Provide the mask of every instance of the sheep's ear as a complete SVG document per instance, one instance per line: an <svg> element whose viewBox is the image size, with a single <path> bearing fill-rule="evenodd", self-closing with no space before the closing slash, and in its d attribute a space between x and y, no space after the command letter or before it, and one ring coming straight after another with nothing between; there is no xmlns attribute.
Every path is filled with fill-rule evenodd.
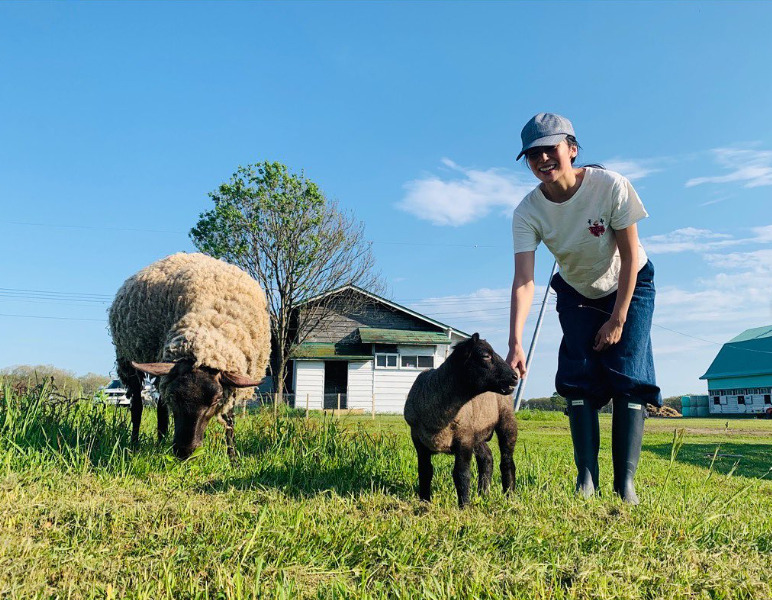
<svg viewBox="0 0 772 600"><path fill-rule="evenodd" d="M131 365L138 370L153 376L159 376L168 375L174 367L176 363L171 362L151 363L137 363L132 360Z"/></svg>
<svg viewBox="0 0 772 600"><path fill-rule="evenodd" d="M479 333L477 332L475 332L472 336L471 341L472 339L473 343L477 343L480 339Z"/></svg>
<svg viewBox="0 0 772 600"><path fill-rule="evenodd" d="M226 384L237 388L252 387L258 386L263 380L254 380L244 375L238 373L222 371L222 378Z"/></svg>

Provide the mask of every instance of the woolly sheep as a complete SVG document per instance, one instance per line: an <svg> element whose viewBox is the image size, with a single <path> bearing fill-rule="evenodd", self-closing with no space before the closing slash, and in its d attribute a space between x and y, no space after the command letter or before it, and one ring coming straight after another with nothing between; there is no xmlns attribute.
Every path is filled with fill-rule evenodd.
<svg viewBox="0 0 772 600"><path fill-rule="evenodd" d="M440 367L421 372L410 389L405 405L404 416L411 429L411 435L418 457L419 497L424 501L430 502L433 471L431 455L437 453L449 453L455 456L453 478L457 493L459 506L463 508L469 501L471 456L475 456L478 467L478 493L486 493L491 483L493 457L487 443L495 430L500 448L502 483L505 494L514 487L515 469L513 454L517 436L517 427L512 404L511 394L517 381L517 375L508 364L495 353L490 345L476 333L469 339L456 344L450 356Z"/></svg>
<svg viewBox="0 0 772 600"><path fill-rule="evenodd" d="M109 312L109 326L116 352L118 373L131 398L132 444L137 445L142 412L141 381L145 373L159 377L158 436L163 439L168 429L168 408L174 415L175 426L173 451L181 459L187 458L202 442L205 429L211 417L216 417L224 424L229 457L235 457L233 434L233 406L236 401L248 398L265 374L270 352L270 325L265 296L258 283L238 267L202 254L177 253L155 262L126 280L117 293Z"/></svg>

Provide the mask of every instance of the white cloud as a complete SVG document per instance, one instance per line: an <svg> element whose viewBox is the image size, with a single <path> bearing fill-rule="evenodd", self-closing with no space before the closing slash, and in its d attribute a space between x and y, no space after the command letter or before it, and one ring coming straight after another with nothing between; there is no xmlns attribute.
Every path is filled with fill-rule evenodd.
<svg viewBox="0 0 772 600"><path fill-rule="evenodd" d="M503 209L502 213L509 213L525 195L534 187L534 183L523 178L509 170L492 168L485 170L462 167L445 157L441 162L452 172L445 178L433 175L407 182L404 186L406 193L403 199L396 204L398 208L437 225L460 226L483 218L496 209Z"/></svg>
<svg viewBox="0 0 772 600"><path fill-rule="evenodd" d="M731 169L728 174L710 177L701 177L689 179L686 183L686 187L691 187L708 183L742 183L744 187L749 188L772 185L772 151L767 151L748 149L717 148L712 151L717 164L724 169Z"/></svg>
<svg viewBox="0 0 772 600"><path fill-rule="evenodd" d="M642 239L642 243L648 254L664 254L690 251L697 252L713 250L730 245L735 245L742 242L733 239L731 235L719 233L704 229L688 227L680 229L664 234L650 236Z"/></svg>
<svg viewBox="0 0 772 600"><path fill-rule="evenodd" d="M641 179L660 170L653 167L651 160L627 160L618 158L614 158L603 163L606 168L619 173L623 175L631 181Z"/></svg>
<svg viewBox="0 0 772 600"><path fill-rule="evenodd" d="M755 235L752 241L763 243L772 243L772 225L751 228Z"/></svg>
<svg viewBox="0 0 772 600"><path fill-rule="evenodd" d="M396 205L398 208L436 225L460 226L482 219L497 209L501 209L502 214L508 214L526 194L534 188L537 182L529 175L516 173L510 170L497 168L477 169L460 166L448 158L443 158L441 162L446 169L447 176L428 174L424 177L407 182L404 186L406 194ZM619 172L631 180L640 179L660 170L652 166L653 160L631 160L616 158L604 163L608 169Z"/></svg>
<svg viewBox="0 0 772 600"><path fill-rule="evenodd" d="M483 288L476 291L466 294L426 298L410 304L411 308L425 315L463 330L470 330L483 332L486 324L504 322L508 323L509 315L510 289L506 288L495 289Z"/></svg>
<svg viewBox="0 0 772 600"><path fill-rule="evenodd" d="M642 239L642 243L648 254L669 254L683 252L711 253L724 248L746 244L765 244L772 243L772 225L749 228L753 234L744 238L736 238L728 234L719 233L709 230L689 227L675 230L669 233L650 236Z"/></svg>

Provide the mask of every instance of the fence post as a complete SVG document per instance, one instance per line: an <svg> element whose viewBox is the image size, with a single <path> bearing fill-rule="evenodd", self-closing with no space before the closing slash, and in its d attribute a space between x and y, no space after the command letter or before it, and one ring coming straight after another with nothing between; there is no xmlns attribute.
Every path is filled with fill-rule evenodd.
<svg viewBox="0 0 772 600"><path fill-rule="evenodd" d="M372 418L374 421L375 417L375 394L372 394Z"/></svg>
<svg viewBox="0 0 772 600"><path fill-rule="evenodd" d="M306 400L306 407L305 418L308 419L309 417L309 397L310 395L311 394L307 393Z"/></svg>
<svg viewBox="0 0 772 600"><path fill-rule="evenodd" d="M338 415L340 415L340 405L341 395L339 392L337 395L337 407Z"/></svg>

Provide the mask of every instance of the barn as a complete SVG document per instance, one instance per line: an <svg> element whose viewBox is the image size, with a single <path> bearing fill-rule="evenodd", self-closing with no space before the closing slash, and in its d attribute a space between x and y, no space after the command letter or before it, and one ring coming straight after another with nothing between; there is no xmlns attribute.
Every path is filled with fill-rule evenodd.
<svg viewBox="0 0 772 600"><path fill-rule="evenodd" d="M747 330L725 343L705 374L700 379L707 380L708 388L708 402L711 414L772 414L772 325Z"/></svg>
<svg viewBox="0 0 772 600"><path fill-rule="evenodd" d="M407 393L418 374L424 369L438 367L448 355L451 345L471 336L463 332L355 286L345 286L301 304L301 310L314 310L314 306L323 301L328 308L326 317L306 335L291 355L290 377L287 383L295 406L316 409L359 409L384 413L402 413ZM356 297L356 302L351 302L352 295Z"/></svg>

